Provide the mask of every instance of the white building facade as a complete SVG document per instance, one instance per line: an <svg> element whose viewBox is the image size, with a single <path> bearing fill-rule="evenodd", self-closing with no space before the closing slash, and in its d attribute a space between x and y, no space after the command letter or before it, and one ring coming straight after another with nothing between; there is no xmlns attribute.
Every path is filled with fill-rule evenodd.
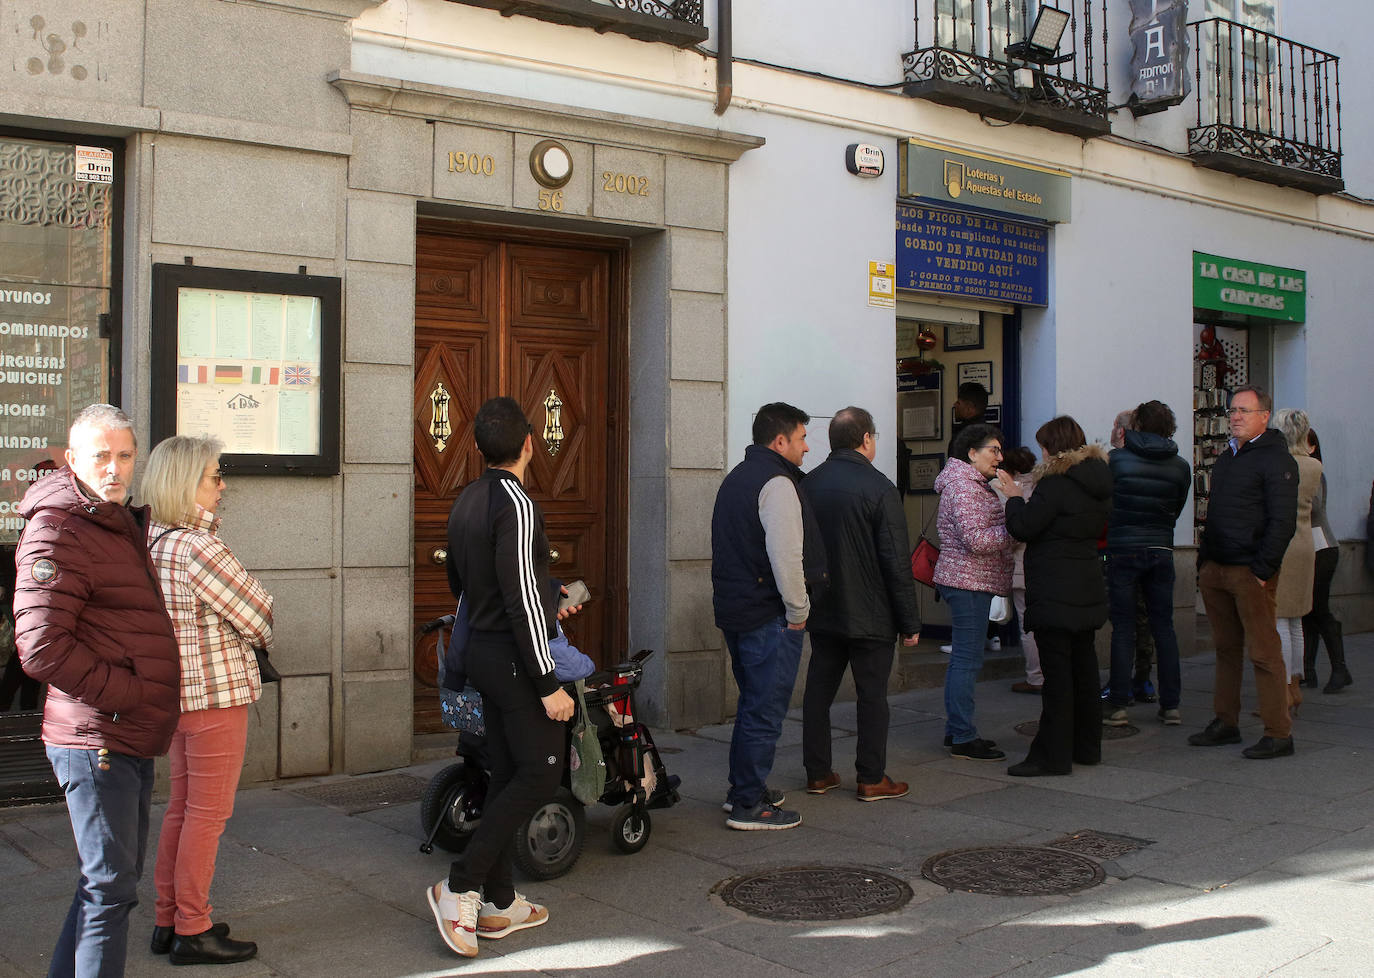
<svg viewBox="0 0 1374 978"><path fill-rule="evenodd" d="M732 712L733 685L710 601L710 509L722 475L743 456L753 412L769 400L794 402L813 416L810 466L825 456L827 419L857 403L878 419L881 468L907 489L913 539L936 498L921 491L944 447L955 389L962 378L987 382L995 415L1018 444L1043 422L1070 413L1104 441L1116 412L1155 397L1174 407L1181 451L1203 469L1218 394L1241 377L1272 387L1277 406L1304 408L1322 436L1334 528L1345 543L1335 592L1351 631L1374 623L1361 562L1374 446L1360 434L1371 340L1362 322L1374 284L1370 110L1357 97L1340 104L1334 62L1303 88L1312 51L1352 55L1366 5L1341 2L1345 17L1277 2L1207 2L1178 19L1192 49L1168 68L1133 65L1129 1L1060 4L1073 14L1048 54L1004 50L1025 36L1027 16L988 0L70 2L35 27L38 10L0 13L14 83L0 93L0 141L109 149L119 169L105 246L107 393L139 418L141 438L190 422L180 404L199 362L155 295L159 265L322 278L322 329L337 293L337 361L318 351L320 377L335 379L337 456L307 473L245 451L231 489L225 537L278 596L284 681L259 707L251 777L371 770L406 763L415 748L437 742L431 650L413 638L415 625L445 610L442 518L474 468L470 414L483 397L509 393L523 401L540 443L533 485L548 512L555 574L587 578L596 598L580 641L603 662L653 647L642 702L653 720L681 728L716 722ZM1140 117L1125 106L1133 78L1191 75L1181 103ZM1193 508L1179 521L1179 624L1191 636L1195 612ZM883 156L880 175L851 173L846 152L865 143ZM0 289L31 291L39 276L16 257ZM1339 60L1346 93L1362 90L1359 59Z"/></svg>

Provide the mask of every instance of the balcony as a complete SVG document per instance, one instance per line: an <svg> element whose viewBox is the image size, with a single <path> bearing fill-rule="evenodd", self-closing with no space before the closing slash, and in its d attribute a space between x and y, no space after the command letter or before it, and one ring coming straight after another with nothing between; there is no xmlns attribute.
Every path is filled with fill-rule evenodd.
<svg viewBox="0 0 1374 978"><path fill-rule="evenodd" d="M1108 114L1106 0L1094 10L1092 0L1058 0L1058 7L1071 15L1058 49L1064 53L1047 63L1034 63L1015 56L1016 44L1026 39L1040 5L1022 0L915 0L915 50L903 56L904 94L962 108L988 118L1036 126L1089 138L1110 133Z"/></svg>
<svg viewBox="0 0 1374 978"><path fill-rule="evenodd" d="M1189 129L1188 151L1195 164L1276 185L1322 194L1342 191L1339 59L1325 52L1225 19L1214 18L1191 23L1196 63L1197 126Z"/></svg>
<svg viewBox="0 0 1374 978"><path fill-rule="evenodd" d="M449 0L452 2L498 10L505 16L522 15L554 23L592 28L599 33L618 33L638 40L663 42L679 47L690 47L706 40L710 34L703 24L702 0Z"/></svg>

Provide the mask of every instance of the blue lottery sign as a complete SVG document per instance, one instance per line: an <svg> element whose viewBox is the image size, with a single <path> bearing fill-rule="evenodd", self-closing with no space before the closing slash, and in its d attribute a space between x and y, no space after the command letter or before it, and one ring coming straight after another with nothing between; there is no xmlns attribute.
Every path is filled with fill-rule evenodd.
<svg viewBox="0 0 1374 978"><path fill-rule="evenodd" d="M1006 219L999 216L916 202L896 204L896 287L902 289L1023 305L1044 306L1048 304L1048 226Z"/></svg>

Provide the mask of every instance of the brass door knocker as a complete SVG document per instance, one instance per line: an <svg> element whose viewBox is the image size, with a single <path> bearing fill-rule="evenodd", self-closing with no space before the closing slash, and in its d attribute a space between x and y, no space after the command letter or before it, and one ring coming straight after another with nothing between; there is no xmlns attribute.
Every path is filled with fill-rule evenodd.
<svg viewBox="0 0 1374 978"><path fill-rule="evenodd" d="M430 395L432 406L432 417L428 432L433 437L436 451L442 453L451 434L451 430L448 414L448 407L451 397L440 380Z"/></svg>
<svg viewBox="0 0 1374 978"><path fill-rule="evenodd" d="M563 403L554 390L552 386L543 402L546 412L546 421L543 432L543 438L550 456L556 456L560 449L564 434L561 422L561 410Z"/></svg>

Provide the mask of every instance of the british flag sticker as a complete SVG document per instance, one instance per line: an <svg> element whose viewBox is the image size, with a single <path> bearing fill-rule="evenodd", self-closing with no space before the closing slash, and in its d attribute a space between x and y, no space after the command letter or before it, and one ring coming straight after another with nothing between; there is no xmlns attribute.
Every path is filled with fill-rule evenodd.
<svg viewBox="0 0 1374 978"><path fill-rule="evenodd" d="M286 366L284 373L284 385L289 386L309 386L313 381L312 369L307 366Z"/></svg>

